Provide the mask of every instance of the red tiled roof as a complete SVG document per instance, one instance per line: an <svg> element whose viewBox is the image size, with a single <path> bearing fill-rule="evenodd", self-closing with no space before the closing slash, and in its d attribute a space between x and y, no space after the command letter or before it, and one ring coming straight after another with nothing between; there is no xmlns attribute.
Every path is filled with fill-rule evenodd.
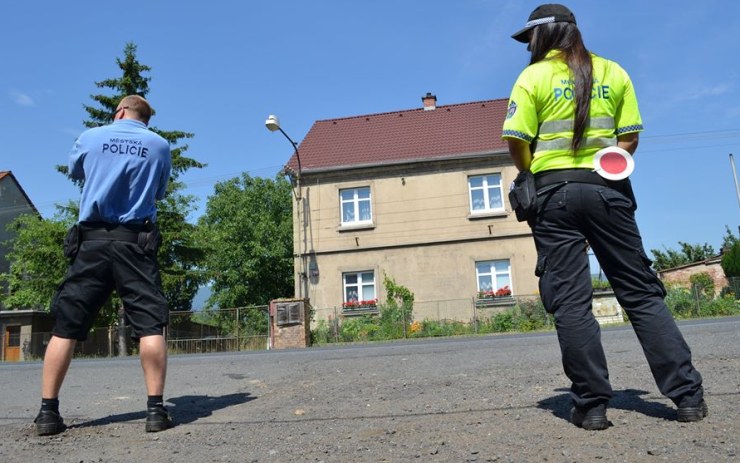
<svg viewBox="0 0 740 463"><path fill-rule="evenodd" d="M415 109L335 119L316 121L298 148L303 172L317 171L366 166L372 166L458 157L507 151L507 145L501 138L501 130L506 114L508 99L499 99L441 106L433 110ZM294 154L286 166L294 171L297 171L297 162Z"/></svg>

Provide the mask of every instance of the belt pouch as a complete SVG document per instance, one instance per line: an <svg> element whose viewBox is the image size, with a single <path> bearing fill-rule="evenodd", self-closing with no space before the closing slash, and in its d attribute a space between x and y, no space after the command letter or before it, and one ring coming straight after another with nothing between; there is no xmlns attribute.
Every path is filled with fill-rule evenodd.
<svg viewBox="0 0 740 463"><path fill-rule="evenodd" d="M535 184L535 178L530 170L520 171L510 187L509 196L509 200L519 222L528 221L536 217L536 196L537 192Z"/></svg>

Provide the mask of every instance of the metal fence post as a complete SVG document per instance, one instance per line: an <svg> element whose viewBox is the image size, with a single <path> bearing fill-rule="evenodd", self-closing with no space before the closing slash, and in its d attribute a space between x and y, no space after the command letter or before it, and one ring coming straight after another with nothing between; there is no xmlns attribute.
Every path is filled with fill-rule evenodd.
<svg viewBox="0 0 740 463"><path fill-rule="evenodd" d="M475 298L472 298L473 319L474 329L474 333L478 335L478 323L477 310Z"/></svg>
<svg viewBox="0 0 740 463"><path fill-rule="evenodd" d="M336 307L333 308L334 312L334 320L332 324L332 330L334 333L335 342L339 342L339 321Z"/></svg>

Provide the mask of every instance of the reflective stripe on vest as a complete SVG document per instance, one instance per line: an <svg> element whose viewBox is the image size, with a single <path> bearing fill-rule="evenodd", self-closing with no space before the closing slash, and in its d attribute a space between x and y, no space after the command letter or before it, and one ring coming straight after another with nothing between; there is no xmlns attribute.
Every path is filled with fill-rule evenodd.
<svg viewBox="0 0 740 463"><path fill-rule="evenodd" d="M545 121L539 125L539 134L549 134L565 132L572 132L573 130L574 121L570 119L568 120L561 120ZM599 117L597 118L591 118L587 127L597 129L615 129L615 123L613 117Z"/></svg>
<svg viewBox="0 0 740 463"><path fill-rule="evenodd" d="M564 120L544 121L539 128L539 135L546 134L555 134L573 131L574 121L570 120ZM570 150L572 141L570 138L562 138L546 141L538 138L535 150L535 153L544 151L563 150ZM616 137L584 138L581 148L601 148L618 145ZM612 130L616 127L613 117L599 117L590 119L588 128Z"/></svg>
<svg viewBox="0 0 740 463"><path fill-rule="evenodd" d="M567 138L562 138L560 139L546 141L538 139L536 146L535 153L544 151L563 150L570 150L571 146L572 140ZM582 148L602 148L617 145L617 137L611 137L609 138L585 138L581 147Z"/></svg>

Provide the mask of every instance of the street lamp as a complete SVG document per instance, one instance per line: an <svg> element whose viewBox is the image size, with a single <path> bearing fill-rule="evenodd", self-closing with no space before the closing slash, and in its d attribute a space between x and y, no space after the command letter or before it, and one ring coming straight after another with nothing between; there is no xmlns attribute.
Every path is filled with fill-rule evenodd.
<svg viewBox="0 0 740 463"><path fill-rule="evenodd" d="M293 147L298 164L298 168L296 178L296 188L293 190L296 201L296 211L299 224L298 229L298 237L299 247L301 244L301 227L304 227L303 240L303 247L306 248L306 235L305 230L306 224L301 209L303 207L301 189L301 162L297 143L293 141L281 127L277 116L273 115L269 115L265 122L265 126L272 132L279 131L290 142ZM299 285L299 297L303 298L303 294L308 292L307 284L306 271L305 252L299 249L300 275L302 281Z"/></svg>
<svg viewBox="0 0 740 463"><path fill-rule="evenodd" d="M300 199L300 186L301 168L301 164L300 157L298 149L298 144L291 139L287 134L280 126L279 120L277 116L273 115L269 115L265 122L265 126L272 132L276 131L280 131L285 138L290 142L294 149L297 160L298 165L297 180L299 190L298 194Z"/></svg>

